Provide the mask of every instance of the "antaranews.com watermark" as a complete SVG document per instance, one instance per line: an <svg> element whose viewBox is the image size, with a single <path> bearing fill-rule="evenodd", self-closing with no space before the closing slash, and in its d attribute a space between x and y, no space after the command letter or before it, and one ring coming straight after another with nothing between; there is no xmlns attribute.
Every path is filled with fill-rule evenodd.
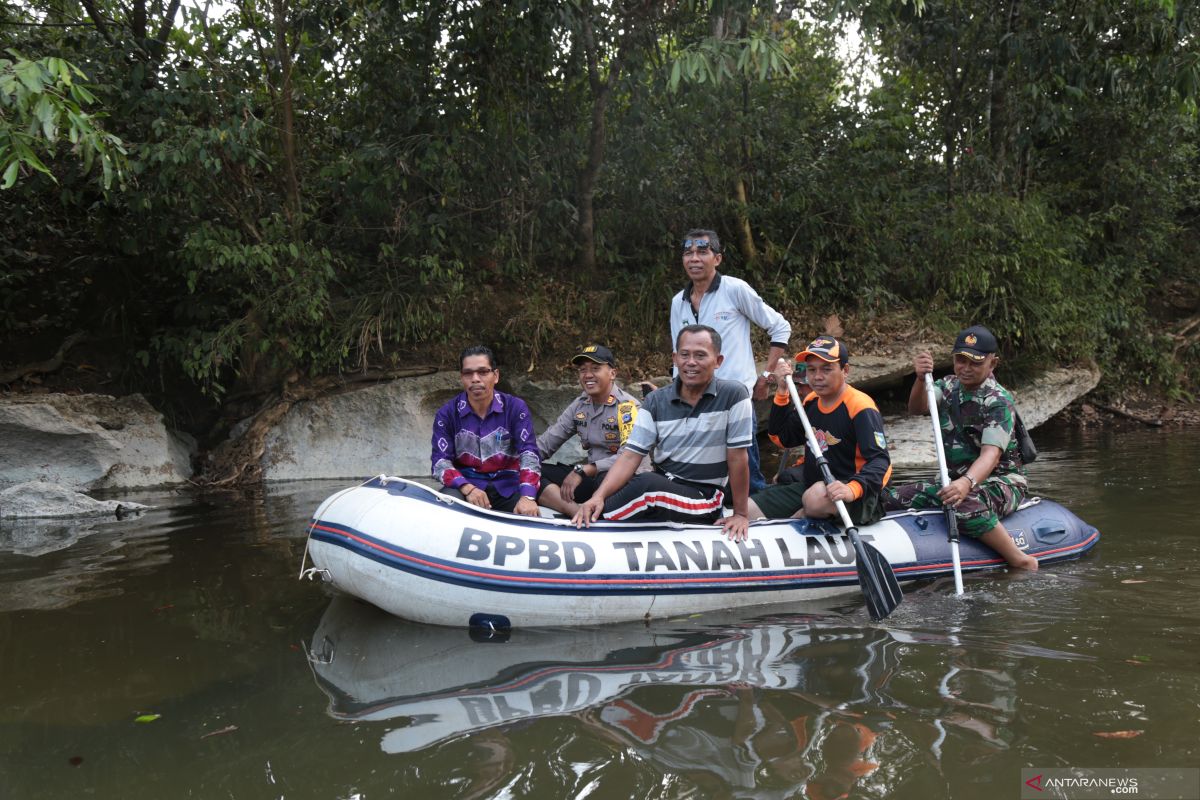
<svg viewBox="0 0 1200 800"><path fill-rule="evenodd" d="M1113 798L1138 798L1142 800L1200 800L1200 768L1068 768L1031 768L1021 770L1021 800L1031 800L1035 798L1062 798L1066 800L1109 800Z"/></svg>

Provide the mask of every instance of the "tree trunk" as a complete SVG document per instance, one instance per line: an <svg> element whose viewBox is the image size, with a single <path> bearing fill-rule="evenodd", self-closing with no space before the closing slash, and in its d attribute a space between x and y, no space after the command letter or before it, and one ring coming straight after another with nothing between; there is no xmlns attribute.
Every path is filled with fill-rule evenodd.
<svg viewBox="0 0 1200 800"><path fill-rule="evenodd" d="M742 80L742 130L740 138L740 155L737 174L734 181L734 193L736 205L736 217L739 248L746 265L754 264L758 259L758 255L748 211L748 194L745 176L751 172L750 147L745 127L750 124L749 89L749 81Z"/></svg>
<svg viewBox="0 0 1200 800"><path fill-rule="evenodd" d="M595 186L605 153L606 124L605 117L608 95L606 89L593 96L591 120L586 161L578 177L578 208L579 212L577 268L587 276L594 275L596 265L595 244L595 215L594 208Z"/></svg>
<svg viewBox="0 0 1200 800"><path fill-rule="evenodd" d="M946 203L948 207L952 204L954 195L954 172L959 138L958 123L958 116L963 90L964 76L960 73L958 56L959 52L958 32L960 22L956 5L953 16L950 69L946 82L948 95L946 101L943 116L943 135Z"/></svg>
<svg viewBox="0 0 1200 800"><path fill-rule="evenodd" d="M1018 177L1015 165L1009 163L1011 156L1011 142L1009 65L1011 58L1010 41L1022 0L1011 0L1006 17L1005 27L997 47L997 55L991 71L992 78L990 82L988 119L989 125L988 133L991 159L1001 190L1016 188Z"/></svg>
<svg viewBox="0 0 1200 800"><path fill-rule="evenodd" d="M752 264L757 261L758 256L752 229L747 210L748 197L744 178L739 174L735 179L734 186L735 200L737 204L737 231L740 253L747 264Z"/></svg>
<svg viewBox="0 0 1200 800"><path fill-rule="evenodd" d="M288 45L285 0L272 0L275 52L280 68L280 80L281 88L278 96L281 126L280 130L282 153L284 161L285 196L285 211L290 222L296 223L300 208L300 199L294 121L293 74L292 54Z"/></svg>
<svg viewBox="0 0 1200 800"><path fill-rule="evenodd" d="M601 76L598 51L591 16L591 5L583 9L582 28L582 42L587 65L588 79L592 94L591 122L585 164L578 174L577 183L579 220L577 233L578 247L576 267L590 281L596 274L595 223L594 201L597 181L605 156L607 132L606 123L607 105L621 68L622 50L618 51L609 64L607 76Z"/></svg>

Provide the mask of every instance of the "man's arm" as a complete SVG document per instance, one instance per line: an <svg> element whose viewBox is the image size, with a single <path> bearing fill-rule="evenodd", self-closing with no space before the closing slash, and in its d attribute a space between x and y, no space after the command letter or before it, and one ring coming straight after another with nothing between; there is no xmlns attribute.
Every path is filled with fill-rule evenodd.
<svg viewBox="0 0 1200 800"><path fill-rule="evenodd" d="M1000 460L1001 450L997 446L985 444L981 448L980 456L973 462L964 475L953 480L938 492L938 496L944 503L952 506L956 505L969 495L974 489L992 474Z"/></svg>
<svg viewBox="0 0 1200 800"><path fill-rule="evenodd" d="M769 371L786 352L791 333L791 326L781 314L765 302L757 292L745 282L741 282L734 296L734 302L739 311L748 319L768 332L770 339L770 348L767 361L767 367ZM752 400L761 400L766 398L766 377L758 375L752 393Z"/></svg>
<svg viewBox="0 0 1200 800"><path fill-rule="evenodd" d="M454 443L455 431L449 410L449 403L437 411L432 429L431 446L431 475L444 486L461 489L467 482L453 462L457 455Z"/></svg>
<svg viewBox="0 0 1200 800"><path fill-rule="evenodd" d="M749 480L748 452L746 448L727 449L727 458L729 470L729 486L732 498L732 516L724 517L719 522L728 538L733 541L744 541L748 536L749 519L748 514Z"/></svg>
<svg viewBox="0 0 1200 800"><path fill-rule="evenodd" d="M600 517L607 497L622 488L632 478L644 455L635 452L627 447L620 452L615 462L609 470L600 485L586 502L582 504L572 520L576 527L586 526Z"/></svg>
<svg viewBox="0 0 1200 800"><path fill-rule="evenodd" d="M781 360L786 361L786 348L779 343L772 341L769 352L767 362L768 371L773 371L774 366ZM752 394L752 399L757 401L765 399L767 395L768 378L764 375L760 374L756 379L755 388ZM777 382L776 385L777 390L786 388L784 383Z"/></svg>
<svg viewBox="0 0 1200 800"><path fill-rule="evenodd" d="M744 289L736 294L735 301L739 311L758 326L768 332L772 346L780 349L781 353L786 350L792 331L790 323L776 310L764 301L754 288L743 281L740 286ZM773 358L769 363L774 364Z"/></svg>
<svg viewBox="0 0 1200 800"><path fill-rule="evenodd" d="M863 460L861 467L846 483L855 496L850 499L856 500L865 493L879 494L891 474L890 456L887 449L882 416L877 409L868 407L858 411L853 420L858 452Z"/></svg>
<svg viewBox="0 0 1200 800"><path fill-rule="evenodd" d="M550 458L575 432L574 415L579 405L578 401L573 401L564 410L556 420L536 440L537 447L542 460Z"/></svg>
<svg viewBox="0 0 1200 800"><path fill-rule="evenodd" d="M526 403L520 398L510 394L511 401L509 406L510 412L508 416L509 429L512 433L519 464L519 482L518 491L522 496L535 501L539 489L541 461L532 420L532 415Z"/></svg>
<svg viewBox="0 0 1200 800"><path fill-rule="evenodd" d="M790 395L778 392L778 386L768 418L768 433L777 439L780 446L787 448L799 447L806 444L804 431L798 415L794 408ZM798 386L798 392L804 397L805 389Z"/></svg>

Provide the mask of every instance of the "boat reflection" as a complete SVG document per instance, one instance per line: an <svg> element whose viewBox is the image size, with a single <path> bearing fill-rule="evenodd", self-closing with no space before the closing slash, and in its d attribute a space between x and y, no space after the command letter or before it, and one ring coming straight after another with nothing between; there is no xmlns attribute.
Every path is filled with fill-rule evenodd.
<svg viewBox="0 0 1200 800"><path fill-rule="evenodd" d="M901 643L883 629L846 627L818 617L798 615L686 629L609 626L605 628L513 631L510 638L407 623L352 599L339 597L328 607L309 645L309 658L316 681L330 699L329 713L339 720L392 722L380 741L387 753L412 753L448 740L542 718L568 715L582 722L590 734L635 751L671 772L709 775L728 786L755 787L764 769L789 786L829 784L830 796L838 796L857 778L876 767L864 757L877 735L871 726L888 723L887 687ZM875 719L867 719L852 707L876 708Z"/></svg>
<svg viewBox="0 0 1200 800"><path fill-rule="evenodd" d="M964 636L956 625L941 631L853 625L829 612L724 620L712 617L585 629L522 629L490 635L406 622L349 597L337 597L327 609L307 649L312 672L329 699L328 713L338 720L380 723L380 747L387 753L417 753L444 743L469 741L486 754L499 782L515 762L512 741L553 736L552 758L560 758L564 722L581 738L614 755L606 763L613 767L628 759L683 780L711 797L752 788L754 796L790 796L801 786L809 798L839 797L863 781L882 793L924 771L927 779L941 780L945 760L982 763L1011 748L1019 688L1015 678L1025 661L1079 660L1081 656L987 635ZM585 769L589 763L559 764L561 774Z"/></svg>

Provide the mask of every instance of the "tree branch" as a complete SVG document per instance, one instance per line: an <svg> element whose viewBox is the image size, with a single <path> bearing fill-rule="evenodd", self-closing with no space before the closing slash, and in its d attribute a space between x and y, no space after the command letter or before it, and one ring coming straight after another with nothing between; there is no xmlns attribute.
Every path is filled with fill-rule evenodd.
<svg viewBox="0 0 1200 800"><path fill-rule="evenodd" d="M80 0L83 6L87 12L97 30L109 44L115 46L117 43L110 32L106 23L95 5L94 0Z"/></svg>
<svg viewBox="0 0 1200 800"><path fill-rule="evenodd" d="M169 7L163 18L156 38L165 47L167 40L174 25L175 17L178 12L182 0L172 0Z"/></svg>
<svg viewBox="0 0 1200 800"><path fill-rule="evenodd" d="M0 374L0 384L9 384L34 374L46 374L58 370L62 365L67 352L79 342L84 336L83 331L77 331L66 338L52 357L46 361L20 366Z"/></svg>

